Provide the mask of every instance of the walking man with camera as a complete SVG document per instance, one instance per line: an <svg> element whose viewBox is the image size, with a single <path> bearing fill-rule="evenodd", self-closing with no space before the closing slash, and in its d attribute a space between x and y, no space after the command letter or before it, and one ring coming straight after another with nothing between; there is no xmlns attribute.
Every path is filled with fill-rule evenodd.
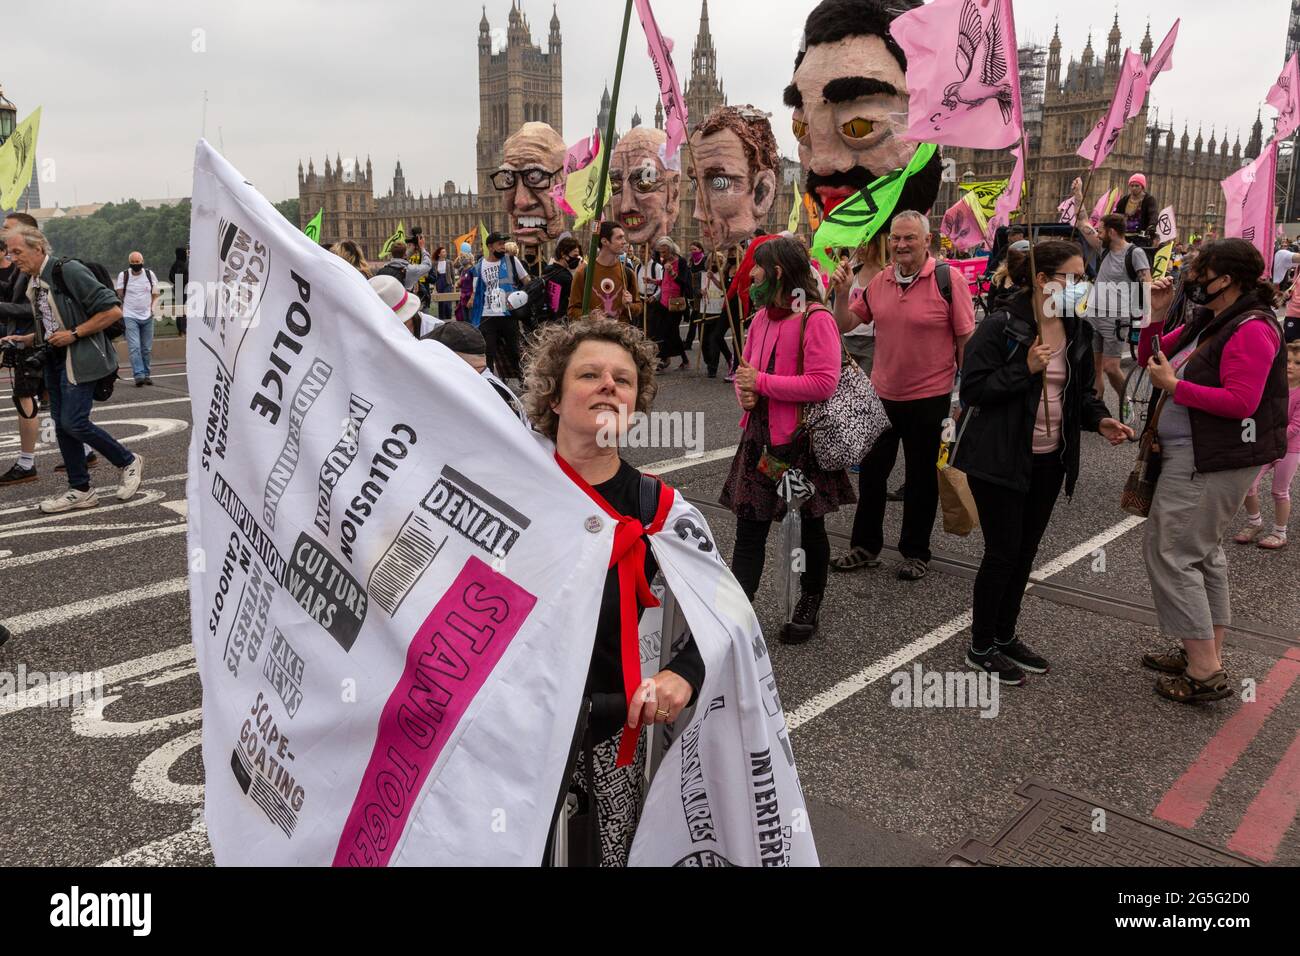
<svg viewBox="0 0 1300 956"><path fill-rule="evenodd" d="M74 260L53 260L47 238L37 229L25 226L6 232L8 252L19 269L30 278L27 293L35 317L32 334L16 337L22 346L33 348L26 361L43 364L50 413L55 425L57 441L67 469L69 489L64 495L41 501L40 510L49 514L97 506L97 493L91 488L84 445L88 445L122 471L117 497L124 502L134 496L142 481L143 459L91 422L90 415L97 387L101 380L116 376L117 357L104 331L123 316L114 293L99 282L87 267Z"/></svg>
<svg viewBox="0 0 1300 956"><path fill-rule="evenodd" d="M12 397L18 415L17 424L21 449L17 462L0 476L0 487L36 481L38 477L35 456L39 435L38 404L45 391L43 372L28 370L23 362L24 350L18 345L18 336L29 334L32 328L33 314L26 293L28 277L17 268L8 253L2 232L0 234L0 336L0 365L12 369L13 383ZM25 225L34 227L36 220L26 213L12 212L6 215L3 225L6 230Z"/></svg>

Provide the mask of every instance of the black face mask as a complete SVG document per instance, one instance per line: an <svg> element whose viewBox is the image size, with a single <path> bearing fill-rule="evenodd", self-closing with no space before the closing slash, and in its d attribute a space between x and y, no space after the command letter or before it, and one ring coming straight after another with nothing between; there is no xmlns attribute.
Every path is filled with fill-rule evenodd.
<svg viewBox="0 0 1300 956"><path fill-rule="evenodd" d="M135 273L140 273L144 268L142 263L140 264L130 264L131 271Z"/></svg>
<svg viewBox="0 0 1300 956"><path fill-rule="evenodd" d="M581 261L580 257L575 256L567 259L567 264L570 269L576 269L580 265Z"/></svg>
<svg viewBox="0 0 1300 956"><path fill-rule="evenodd" d="M1206 306L1222 293L1223 289L1216 293L1211 293L1208 288L1209 282L1194 282L1188 281L1184 286L1184 292L1189 302L1198 306ZM1217 277L1210 282L1217 281Z"/></svg>

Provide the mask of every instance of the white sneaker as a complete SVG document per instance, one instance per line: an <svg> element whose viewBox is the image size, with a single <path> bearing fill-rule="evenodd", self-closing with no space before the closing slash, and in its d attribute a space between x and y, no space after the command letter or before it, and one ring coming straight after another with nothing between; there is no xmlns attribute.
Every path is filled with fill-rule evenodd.
<svg viewBox="0 0 1300 956"><path fill-rule="evenodd" d="M39 510L48 514L60 513L72 510L94 508L99 502L94 488L85 492L74 489L70 489L61 496L40 501Z"/></svg>
<svg viewBox="0 0 1300 956"><path fill-rule="evenodd" d="M132 462L122 469L121 480L116 497L121 501L126 501L132 498L139 489L142 480L143 460L139 453L135 453Z"/></svg>

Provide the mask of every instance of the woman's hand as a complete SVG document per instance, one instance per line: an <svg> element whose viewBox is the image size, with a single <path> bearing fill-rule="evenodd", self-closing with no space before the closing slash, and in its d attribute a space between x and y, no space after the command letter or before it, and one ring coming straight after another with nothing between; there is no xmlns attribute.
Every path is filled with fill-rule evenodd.
<svg viewBox="0 0 1300 956"><path fill-rule="evenodd" d="M645 680L634 694L629 709L627 723L629 727L638 728L643 724L672 723L690 701L693 691L689 683L673 671L663 670L650 679Z"/></svg>
<svg viewBox="0 0 1300 956"><path fill-rule="evenodd" d="M1104 437L1114 446L1133 440L1135 436L1133 429L1112 418L1106 418L1101 421L1098 428L1099 433Z"/></svg>
<svg viewBox="0 0 1300 956"><path fill-rule="evenodd" d="M757 407L758 401L758 397L756 393L751 391L740 391L738 399L741 408L746 411L751 411Z"/></svg>
<svg viewBox="0 0 1300 956"><path fill-rule="evenodd" d="M1151 317L1152 323L1164 323L1172 303L1174 290L1174 280L1170 277L1165 277L1160 279L1152 281L1150 288L1151 310Z"/></svg>
<svg viewBox="0 0 1300 956"><path fill-rule="evenodd" d="M76 340L76 335L72 332L61 329L48 336L47 340L48 344L57 347L66 347Z"/></svg>
<svg viewBox="0 0 1300 956"><path fill-rule="evenodd" d="M1166 356L1162 351L1153 354L1148 363L1148 373L1153 386L1163 391L1172 393L1177 383L1176 375Z"/></svg>
<svg viewBox="0 0 1300 956"><path fill-rule="evenodd" d="M1027 364L1031 374L1039 374L1047 367L1053 354L1053 347L1046 343L1040 343L1031 347L1027 356Z"/></svg>
<svg viewBox="0 0 1300 956"><path fill-rule="evenodd" d="M745 361L742 356L739 362L735 378L735 384L740 391L756 392L756 383L757 371Z"/></svg>
<svg viewBox="0 0 1300 956"><path fill-rule="evenodd" d="M830 290L837 295L843 295L848 294L852 283L853 275L847 264L841 262L837 267L831 277L829 282Z"/></svg>

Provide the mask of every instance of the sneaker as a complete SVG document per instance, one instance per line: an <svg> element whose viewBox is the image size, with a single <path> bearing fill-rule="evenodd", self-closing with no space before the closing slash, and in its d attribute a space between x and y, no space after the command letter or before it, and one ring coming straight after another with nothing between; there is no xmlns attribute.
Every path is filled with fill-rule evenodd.
<svg viewBox="0 0 1300 956"><path fill-rule="evenodd" d="M724 381L728 383L734 383L735 379L735 372L733 371L727 374L724 378Z"/></svg>
<svg viewBox="0 0 1300 956"><path fill-rule="evenodd" d="M989 674L997 677L1000 683L1013 686L1021 686L1025 681L1025 675L1022 669L995 648L986 654L978 654L972 648L967 651L965 659L968 665Z"/></svg>
<svg viewBox="0 0 1300 956"><path fill-rule="evenodd" d="M904 495L905 485L901 485L893 491L887 493L887 501L894 502L902 502L904 499Z"/></svg>
<svg viewBox="0 0 1300 956"><path fill-rule="evenodd" d="M151 378L146 376L143 380L143 384L146 386L153 386L154 384Z"/></svg>
<svg viewBox="0 0 1300 956"><path fill-rule="evenodd" d="M121 480L117 494L118 501L129 501L139 489L142 480L143 460L139 453L135 453L133 460L121 470Z"/></svg>
<svg viewBox="0 0 1300 956"><path fill-rule="evenodd" d="M139 388L144 387L145 383L145 379L136 379L134 382L134 387Z"/></svg>
<svg viewBox="0 0 1300 956"><path fill-rule="evenodd" d="M85 464L87 468L91 468L96 467L100 460L98 455L94 453L89 453L85 459ZM55 472L66 472L67 468L66 464L61 463L55 467Z"/></svg>
<svg viewBox="0 0 1300 956"><path fill-rule="evenodd" d="M1038 674L1045 674L1050 670L1048 661L1033 651L1022 640L1016 639L1008 644L997 644L995 649L1009 660L1027 672Z"/></svg>
<svg viewBox="0 0 1300 956"><path fill-rule="evenodd" d="M47 499L40 502L39 508L43 513L51 514L83 509L93 508L99 503L96 492L92 489L84 492L76 489L70 489L65 493L58 497Z"/></svg>
<svg viewBox="0 0 1300 956"><path fill-rule="evenodd" d="M818 629L819 610L823 595L804 593L795 607L791 622L784 625L779 636L780 642L786 644L803 644L814 636Z"/></svg>
<svg viewBox="0 0 1300 956"><path fill-rule="evenodd" d="M35 481L39 477L35 467L25 468L16 463L6 472L0 476L0 486L4 486Z"/></svg>
<svg viewBox="0 0 1300 956"><path fill-rule="evenodd" d="M918 581L925 577L928 573L928 563L919 559L907 559L899 566L897 573L898 580L911 581Z"/></svg>

